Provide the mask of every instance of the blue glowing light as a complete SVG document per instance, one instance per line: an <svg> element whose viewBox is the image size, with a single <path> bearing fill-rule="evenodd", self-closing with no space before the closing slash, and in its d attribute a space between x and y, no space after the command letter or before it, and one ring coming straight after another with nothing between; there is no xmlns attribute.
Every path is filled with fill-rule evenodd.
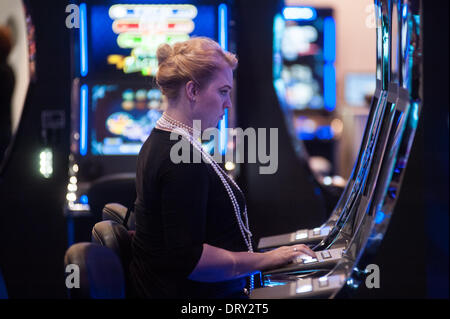
<svg viewBox="0 0 450 319"><path fill-rule="evenodd" d="M88 87L85 83L81 88L80 101L80 154L84 157L87 153L87 123L88 117L87 113L88 103Z"/></svg>
<svg viewBox="0 0 450 319"><path fill-rule="evenodd" d="M283 60L281 52L281 47L283 32L284 32L285 22L281 15L282 14L277 14L274 19L273 30L274 35L273 44L273 53L274 51L273 60L273 74L275 81L280 79L281 75L282 67L282 60Z"/></svg>
<svg viewBox="0 0 450 319"><path fill-rule="evenodd" d="M283 14L283 15L286 20L302 20L311 21L316 19L317 15L317 13L315 9L310 7L286 7L282 10Z"/></svg>
<svg viewBox="0 0 450 319"><path fill-rule="evenodd" d="M222 49L228 50L228 33L227 35L228 27L228 8L226 4L220 4L218 8L219 24L218 22L219 28L218 32L219 36L219 43ZM219 123L219 146L221 154L224 155L227 149L227 137L228 139L227 133L228 113L228 109L226 109L223 119Z"/></svg>
<svg viewBox="0 0 450 319"><path fill-rule="evenodd" d="M375 220L375 224L379 224L382 223L385 218L385 214L383 212L379 211L376 214Z"/></svg>
<svg viewBox="0 0 450 319"><path fill-rule="evenodd" d="M227 5L225 4L220 4L218 8L219 12L219 43L221 47L225 50L229 49L228 48L228 44L227 23L228 17L227 19L228 12Z"/></svg>
<svg viewBox="0 0 450 319"><path fill-rule="evenodd" d="M263 285L265 286L263 287L273 287L282 286L286 285L286 282L270 281L269 281Z"/></svg>
<svg viewBox="0 0 450 319"><path fill-rule="evenodd" d="M324 79L323 77L324 85L324 101L325 109L329 111L331 111L335 109L336 105L336 74L334 65L331 63L325 63L324 68Z"/></svg>
<svg viewBox="0 0 450 319"><path fill-rule="evenodd" d="M408 14L408 5L403 4L403 7L402 14L403 17L405 20Z"/></svg>
<svg viewBox="0 0 450 319"><path fill-rule="evenodd" d="M324 20L324 58L325 62L324 69L324 100L325 108L329 111L335 110L336 105L336 74L335 70L334 63L336 56L336 44L335 39L336 35L335 22L332 17L326 17Z"/></svg>
<svg viewBox="0 0 450 319"><path fill-rule="evenodd" d="M88 196L86 195L82 195L80 198L80 202L83 204L88 204Z"/></svg>
<svg viewBox="0 0 450 319"><path fill-rule="evenodd" d="M417 126L419 118L419 104L417 102L413 102L412 105L412 126L413 128L417 128Z"/></svg>
<svg viewBox="0 0 450 319"><path fill-rule="evenodd" d="M331 17L326 17L324 20L324 60L327 62L335 62L336 52L335 48L336 46L335 40L336 36L335 22L333 18Z"/></svg>
<svg viewBox="0 0 450 319"><path fill-rule="evenodd" d="M80 7L80 72L81 76L85 77L88 73L88 68L87 35L87 22L86 3L81 3L79 9Z"/></svg>
<svg viewBox="0 0 450 319"><path fill-rule="evenodd" d="M223 155L226 153L227 147L228 138L227 133L228 113L228 109L225 109L225 112L222 120L220 121L219 126L219 146L221 154Z"/></svg>
<svg viewBox="0 0 450 319"><path fill-rule="evenodd" d="M316 134L317 138L323 140L331 140L334 136L333 132L330 125L323 125L325 126L321 126L317 129Z"/></svg>

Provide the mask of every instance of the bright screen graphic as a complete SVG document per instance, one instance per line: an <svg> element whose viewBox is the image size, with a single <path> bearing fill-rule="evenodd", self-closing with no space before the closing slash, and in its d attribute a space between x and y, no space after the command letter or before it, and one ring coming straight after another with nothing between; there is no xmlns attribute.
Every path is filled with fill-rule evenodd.
<svg viewBox="0 0 450 319"><path fill-rule="evenodd" d="M274 62L275 67L274 71L277 93L291 110L333 110L335 106L335 71L334 67L335 51L335 38L334 21L331 16L331 10L327 9L301 8L315 13L308 19L300 17L292 17L276 18L274 25L275 40L274 49Z"/></svg>
<svg viewBox="0 0 450 319"><path fill-rule="evenodd" d="M204 36L216 39L216 7L211 5L167 4L116 4L114 5L94 5L90 7L90 17L89 32L90 36L89 47L91 63L89 73L95 76L102 75L110 75L120 79L138 78L144 76L154 76L157 71L156 51L159 45L163 43L173 44L177 42L184 41L194 36Z"/></svg>
<svg viewBox="0 0 450 319"><path fill-rule="evenodd" d="M161 93L158 89L148 89L136 87L126 87L122 85L113 84L111 85L96 85L92 87L91 144L91 151L93 155L134 155L138 154L143 143L147 138L165 108L166 103Z"/></svg>
<svg viewBox="0 0 450 319"><path fill-rule="evenodd" d="M144 75L156 76L157 64L156 53L158 46L164 43L172 45L178 42L184 41L189 39L189 35L194 29L193 19L197 16L197 11L195 7L191 5L113 5L109 11L109 17L114 20L112 25L113 31L117 36L117 45L121 48L132 50L128 56L118 55L108 55L108 63L116 65L116 67L126 73L140 72Z"/></svg>

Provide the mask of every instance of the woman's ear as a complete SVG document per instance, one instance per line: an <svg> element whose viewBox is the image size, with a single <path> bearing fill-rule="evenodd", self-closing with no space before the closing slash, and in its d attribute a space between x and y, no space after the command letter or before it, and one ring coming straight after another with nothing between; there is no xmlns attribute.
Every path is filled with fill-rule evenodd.
<svg viewBox="0 0 450 319"><path fill-rule="evenodd" d="M188 98L191 102L195 102L196 97L198 93L198 89L197 84L193 81L192 80L187 82L185 87L186 89L186 94Z"/></svg>

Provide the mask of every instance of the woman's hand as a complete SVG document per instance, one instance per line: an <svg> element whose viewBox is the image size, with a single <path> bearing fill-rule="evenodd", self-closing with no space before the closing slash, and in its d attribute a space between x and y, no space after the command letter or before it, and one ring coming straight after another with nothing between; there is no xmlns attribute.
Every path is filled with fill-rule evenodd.
<svg viewBox="0 0 450 319"><path fill-rule="evenodd" d="M316 254L307 246L303 244L298 245L288 246L283 246L273 250L263 253L265 257L264 269L269 269L274 268L285 265L292 261L297 257L301 255L308 255L316 259Z"/></svg>
<svg viewBox="0 0 450 319"><path fill-rule="evenodd" d="M257 271L262 271L282 266L290 262L297 257L304 254L316 258L316 254L308 247L302 244L298 245L280 247L271 251L261 253L239 252L233 252L206 244L203 244L203 250L199 261L193 271L188 277L191 280L203 282L216 282L234 279L239 277L246 276Z"/></svg>

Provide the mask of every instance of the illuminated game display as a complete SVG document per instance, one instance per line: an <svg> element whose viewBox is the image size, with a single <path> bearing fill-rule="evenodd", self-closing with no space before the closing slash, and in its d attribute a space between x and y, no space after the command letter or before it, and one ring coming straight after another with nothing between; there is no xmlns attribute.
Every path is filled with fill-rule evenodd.
<svg viewBox="0 0 450 319"><path fill-rule="evenodd" d="M171 6L165 5L115 5L110 8L109 13L110 18L114 20L112 27L114 33L117 34L117 44L120 48L132 50L128 56L112 54L108 56L108 64L114 64L125 73L141 72L144 75L156 76L157 64L156 52L159 45L165 43L174 44L174 43L187 40L195 27L193 20L197 15L197 10L195 6L189 5L175 5Z"/></svg>
<svg viewBox="0 0 450 319"><path fill-rule="evenodd" d="M330 121L327 117L336 108L336 79L334 61L335 63L335 25L331 9L318 9L310 7L286 7L274 18L274 86L279 99L290 120L289 125L293 127L295 136L301 140L331 140L334 135Z"/></svg>
<svg viewBox="0 0 450 319"><path fill-rule="evenodd" d="M159 45L165 43L172 44L186 40L193 36L204 36L216 38L216 7L209 5L181 5L177 4L169 5L145 4L138 5L134 4L116 4L111 6L97 5L92 5L90 9L91 23L89 28L96 31L91 33L91 40L89 44L90 57L93 61L89 66L89 72L113 75L117 77L138 79L144 76L152 77L156 75L157 69L156 51ZM104 45L94 45L100 42ZM100 24L100 20L106 22Z"/></svg>
<svg viewBox="0 0 450 319"><path fill-rule="evenodd" d="M165 106L160 90L154 88L152 89L141 88L133 89L128 87L124 88L115 83L111 85L95 85L92 89L92 115L91 146L93 155L130 154L137 154L153 128L154 128Z"/></svg>
<svg viewBox="0 0 450 319"><path fill-rule="evenodd" d="M72 147L82 155L137 155L143 143L148 136L165 107L165 101L153 80L158 68L156 54L158 46L164 43L172 44L186 40L193 36L205 36L215 39L220 37L217 20L218 8L213 5L171 4L114 4L106 5L96 1L92 5L80 4L81 18L79 40L79 56L78 65L81 78L77 83L80 109L79 118L73 126L79 126L79 134L72 135L73 144L80 144Z"/></svg>

